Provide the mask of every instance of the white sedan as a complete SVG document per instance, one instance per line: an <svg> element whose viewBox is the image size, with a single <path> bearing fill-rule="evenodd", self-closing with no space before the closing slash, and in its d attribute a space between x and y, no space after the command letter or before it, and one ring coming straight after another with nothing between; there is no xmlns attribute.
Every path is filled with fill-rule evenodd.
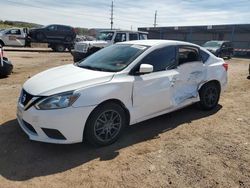
<svg viewBox="0 0 250 188"><path fill-rule="evenodd" d="M107 145L116 141L121 135L125 127L163 114L168 113L198 102L203 110L212 110L218 103L220 97L220 93L224 90L227 84L227 70L228 66L223 59L217 57L201 47L190 43L176 41L158 40L142 40L140 41L133 41L116 44L99 51L80 62L73 64L56 67L40 73L29 79L23 86L17 108L17 118L21 127L31 140L53 143L64 144L81 142L86 140L96 145Z"/></svg>

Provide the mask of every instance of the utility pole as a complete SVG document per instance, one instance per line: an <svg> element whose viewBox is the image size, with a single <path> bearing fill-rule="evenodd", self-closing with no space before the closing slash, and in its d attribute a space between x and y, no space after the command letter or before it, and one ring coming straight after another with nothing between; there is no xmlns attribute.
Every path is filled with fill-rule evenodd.
<svg viewBox="0 0 250 188"><path fill-rule="evenodd" d="M156 23L157 17L157 10L155 11L154 24L153 24L155 28L157 25Z"/></svg>
<svg viewBox="0 0 250 188"><path fill-rule="evenodd" d="M110 17L111 21L110 24L111 22L111 31L113 28L113 10L114 4L113 6L113 2L112 0L111 9L111 19Z"/></svg>

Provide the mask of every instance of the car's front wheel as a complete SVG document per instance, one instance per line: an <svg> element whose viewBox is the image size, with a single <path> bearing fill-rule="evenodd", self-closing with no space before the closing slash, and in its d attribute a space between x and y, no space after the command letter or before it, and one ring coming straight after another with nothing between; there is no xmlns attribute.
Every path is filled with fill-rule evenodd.
<svg viewBox="0 0 250 188"><path fill-rule="evenodd" d="M220 88L218 84L214 82L209 82L202 86L199 92L200 98L200 105L202 109L206 110L210 110L214 108L218 105L218 103L220 96Z"/></svg>
<svg viewBox="0 0 250 188"><path fill-rule="evenodd" d="M84 137L88 140L87 141L95 145L99 146L103 146L111 144L115 142L121 135L126 125L127 120L126 119L126 115L124 110L119 104L113 103L106 103L96 108L91 114L87 121L84 133Z"/></svg>

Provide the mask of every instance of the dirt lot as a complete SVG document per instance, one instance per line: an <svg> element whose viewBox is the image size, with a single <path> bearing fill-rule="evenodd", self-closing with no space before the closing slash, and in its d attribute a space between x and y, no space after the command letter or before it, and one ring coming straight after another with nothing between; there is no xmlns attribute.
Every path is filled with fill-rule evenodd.
<svg viewBox="0 0 250 188"><path fill-rule="evenodd" d="M122 138L116 143L110 146L102 148L94 148L86 144L64 145L53 145L29 141L27 137L20 129L15 117L17 99L22 85L27 78L41 71L58 65L72 63L72 59L69 53L29 52L7 52L7 54L15 66L14 73L6 79L0 79L0 188L17 187L90 187L250 187L250 80L246 80L248 67L250 60L234 59L230 61L229 76L229 85L227 90L222 96L218 108L209 112L201 111L194 106L166 115L129 127Z"/></svg>

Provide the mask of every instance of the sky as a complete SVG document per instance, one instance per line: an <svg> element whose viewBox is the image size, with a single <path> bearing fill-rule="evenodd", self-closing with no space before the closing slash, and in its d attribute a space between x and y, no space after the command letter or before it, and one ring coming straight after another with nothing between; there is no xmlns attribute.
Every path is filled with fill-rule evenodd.
<svg viewBox="0 0 250 188"><path fill-rule="evenodd" d="M137 30L138 27L153 27L155 10L157 10L157 17L156 22L158 27L171 26L207 25L230 24L237 24L250 23L250 13L249 9L250 5L250 0L114 0L114 28L125 29L130 29ZM75 27L94 28L110 28L111 0L0 0L0 8L1 12L0 16L0 20L25 21L44 25L53 24L61 24L70 25Z"/></svg>

